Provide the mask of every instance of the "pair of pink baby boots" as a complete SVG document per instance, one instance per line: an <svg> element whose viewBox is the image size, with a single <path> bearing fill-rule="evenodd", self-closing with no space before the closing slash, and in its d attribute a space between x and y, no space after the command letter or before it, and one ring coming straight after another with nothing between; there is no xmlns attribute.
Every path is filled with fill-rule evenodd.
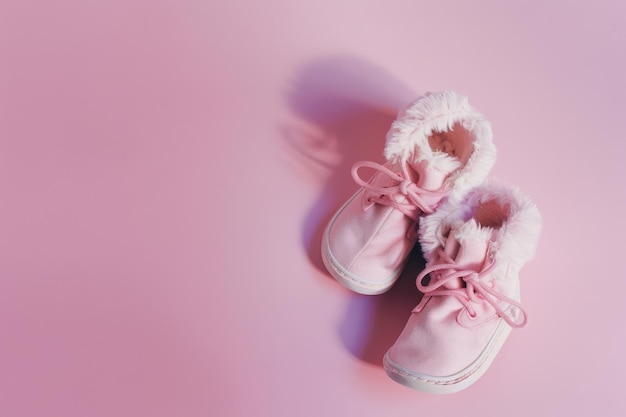
<svg viewBox="0 0 626 417"><path fill-rule="evenodd" d="M467 98L451 92L429 93L402 111L388 133L384 153L387 163L361 162L354 164L352 176L360 188L332 217L322 237L322 258L330 274L339 282L355 292L372 295L386 292L399 277L415 244L419 240L426 263L425 269L417 276L417 287L424 295L411 314L403 331L384 357L384 368L392 379L411 388L434 393L453 393L470 386L486 371L512 329L526 325L526 314L520 303L519 270L533 257L541 228L541 217L535 205L517 189L486 179L497 157L490 124L469 105ZM368 170L371 176L367 181L363 179Z"/></svg>

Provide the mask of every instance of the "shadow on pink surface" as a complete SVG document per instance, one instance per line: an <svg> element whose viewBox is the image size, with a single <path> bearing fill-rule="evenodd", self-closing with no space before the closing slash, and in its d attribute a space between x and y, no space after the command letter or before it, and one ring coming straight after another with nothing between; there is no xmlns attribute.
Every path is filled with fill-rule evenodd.
<svg viewBox="0 0 626 417"><path fill-rule="evenodd" d="M287 128L283 130L288 149L297 164L305 167L306 173L314 181L324 183L319 197L306 216L302 226L302 244L312 264L330 278L322 262L320 251L323 230L333 214L358 188L351 178L350 169L355 162L365 160L384 162L382 154L387 132L399 109L418 96L384 70L354 57L342 56L320 61L306 67L298 75L288 98L289 103L296 114L315 126L314 133L303 128ZM382 357L401 331L412 309L420 301L414 280L424 264L418 248L413 253L405 271L392 290L380 296L365 296L352 293L345 316L338 330L341 341L352 354L366 362L382 366Z"/></svg>
<svg viewBox="0 0 626 417"><path fill-rule="evenodd" d="M284 128L283 132L288 148L295 160L306 167L307 175L324 184L320 196L307 215L302 228L302 243L313 265L320 270L325 272L320 253L321 237L324 227L332 215L358 188L351 178L350 169L355 162L363 160L384 161L382 154L387 132L399 109L416 95L383 70L354 57L343 56L328 59L309 65L298 74L288 97L289 103L296 114L316 127L314 132L300 128Z"/></svg>
<svg viewBox="0 0 626 417"><path fill-rule="evenodd" d="M416 288L415 279L424 267L425 263L420 249L417 245L413 250L403 272L393 287L386 293L375 296L353 294L344 317L338 328L339 335L344 345L352 354L365 362L382 367L384 355L400 334L412 311L421 299L422 295Z"/></svg>

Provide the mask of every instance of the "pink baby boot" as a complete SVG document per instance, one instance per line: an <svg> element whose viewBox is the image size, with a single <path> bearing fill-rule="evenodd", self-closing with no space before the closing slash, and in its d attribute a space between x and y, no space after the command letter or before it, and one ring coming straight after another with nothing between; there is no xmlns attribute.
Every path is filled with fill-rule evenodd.
<svg viewBox="0 0 626 417"><path fill-rule="evenodd" d="M417 277L417 286L424 296L411 315L402 333L384 357L384 369L392 379L411 388L433 393L452 393L464 389L476 381L488 368L512 329L525 326L527 317L520 303L519 271L534 255L541 228L541 218L536 206L516 189L489 181L467 193L464 197L451 197L433 214L422 218L419 228L419 239L427 262L426 267Z"/></svg>
<svg viewBox="0 0 626 417"><path fill-rule="evenodd" d="M361 188L341 207L330 221L322 237L322 258L327 269L335 279L353 291L364 294L379 294L389 289L400 275L409 254L417 239L417 226L420 216L434 212L444 197L451 193L460 193L483 182L495 162L496 152L489 123L468 104L468 99L453 92L441 92L426 95L401 112L388 133L384 154L387 160L385 166L372 162L359 162L354 165L351 175ZM374 172L369 181L364 181L360 175L366 169Z"/></svg>

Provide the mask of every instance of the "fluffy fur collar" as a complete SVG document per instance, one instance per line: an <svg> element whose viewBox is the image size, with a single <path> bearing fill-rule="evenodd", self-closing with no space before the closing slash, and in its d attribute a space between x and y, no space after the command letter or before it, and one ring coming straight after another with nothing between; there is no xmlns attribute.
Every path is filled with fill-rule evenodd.
<svg viewBox="0 0 626 417"><path fill-rule="evenodd" d="M400 112L388 133L384 154L388 161L410 160L417 155L428 155L433 154L428 144L428 137L434 132L442 132L449 131L457 123L467 130L473 138L473 151L466 164L451 175L446 182L449 188L461 191L481 184L484 180L495 162L496 150L492 140L492 131L489 122L469 105L468 98L449 91L435 93L428 93Z"/></svg>
<svg viewBox="0 0 626 417"><path fill-rule="evenodd" d="M452 229L463 229L459 240L462 240L465 233L469 236L490 236L495 250L496 261L500 261L519 269L534 256L542 225L541 216L535 204L517 188L507 186L488 180L481 186L473 189L464 196L455 195L444 202L435 213L424 217L420 220L419 233L419 238L425 258L429 262L434 259L436 249L444 244L447 232ZM500 208L504 220L500 227L488 227L478 224L475 219L475 214L480 206L489 201L495 201Z"/></svg>

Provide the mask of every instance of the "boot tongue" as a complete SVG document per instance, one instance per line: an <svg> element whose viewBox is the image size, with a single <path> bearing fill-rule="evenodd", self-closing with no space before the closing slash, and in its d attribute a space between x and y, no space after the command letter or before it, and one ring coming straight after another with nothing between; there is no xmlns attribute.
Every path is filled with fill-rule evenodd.
<svg viewBox="0 0 626 417"><path fill-rule="evenodd" d="M414 180L419 187L426 190L433 191L440 189L443 185L446 178L460 166L460 163L455 159L442 152L433 152L432 156L428 159L416 160L410 163L410 167L416 172L417 176Z"/></svg>
<svg viewBox="0 0 626 417"><path fill-rule="evenodd" d="M480 228L473 219L472 219L456 230L451 231L445 245L444 252L453 259L454 259L459 269L468 270L472 270L478 272L482 269L486 257L491 234L488 230ZM454 289L463 287L463 281L460 277L443 285L447 288Z"/></svg>
<svg viewBox="0 0 626 417"><path fill-rule="evenodd" d="M413 161L407 160L401 162L397 165L390 166L391 169L400 173L407 172L410 180L423 190L434 191L441 189L449 175L457 169L461 165L459 161L442 152L432 152L431 156L427 159L414 159ZM396 185L395 181L383 175L378 177L372 184L377 186L384 187ZM429 205L436 205L441 200L441 196L424 196L423 199ZM403 203L407 201L406 197L400 194L392 197L396 202Z"/></svg>
<svg viewBox="0 0 626 417"><path fill-rule="evenodd" d="M434 164L427 160L423 160L415 161L407 162L409 175L413 178L410 179L421 189L431 191L436 191L442 188L447 177L454 170L443 170L436 164ZM442 197L441 195L423 195L422 197L424 202L429 206L434 207L439 203Z"/></svg>

